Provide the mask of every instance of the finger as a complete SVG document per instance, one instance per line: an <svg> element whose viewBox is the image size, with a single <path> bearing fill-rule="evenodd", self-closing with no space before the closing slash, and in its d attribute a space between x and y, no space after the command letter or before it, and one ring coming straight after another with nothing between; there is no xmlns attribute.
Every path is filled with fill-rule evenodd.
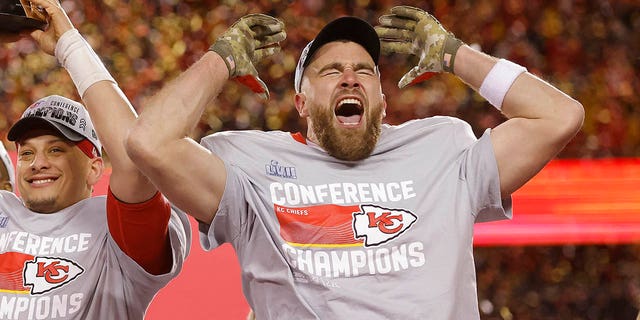
<svg viewBox="0 0 640 320"><path fill-rule="evenodd" d="M404 17L402 17L395 15L383 15L378 19L381 26L402 29L413 30L417 24L416 20L409 19Z"/></svg>
<svg viewBox="0 0 640 320"><path fill-rule="evenodd" d="M55 42L53 35L54 31L50 27L45 31L39 30L35 30L30 33L31 38L35 41L43 52L53 55L54 54Z"/></svg>
<svg viewBox="0 0 640 320"><path fill-rule="evenodd" d="M44 35L45 32L41 30L37 29L30 33L30 35L35 41L40 42L40 41Z"/></svg>
<svg viewBox="0 0 640 320"><path fill-rule="evenodd" d="M408 86L414 85L427 80L438 74L439 73L433 72L426 72L420 73L418 67L414 67L413 69L406 74L398 83L398 87L402 89Z"/></svg>
<svg viewBox="0 0 640 320"><path fill-rule="evenodd" d="M273 46L269 47L258 49L254 51L254 60L256 61L260 61L281 51L281 48L278 46Z"/></svg>
<svg viewBox="0 0 640 320"><path fill-rule="evenodd" d="M409 85L416 78L418 67L414 67L402 77L398 84L398 87L402 89Z"/></svg>
<svg viewBox="0 0 640 320"><path fill-rule="evenodd" d="M280 32L275 34L263 37L258 39L258 43L256 44L255 48L261 48L276 45L286 39L286 33L282 32Z"/></svg>
<svg viewBox="0 0 640 320"><path fill-rule="evenodd" d="M396 6L391 9L391 13L400 17L411 19L417 21L423 18L427 15L427 13L421 9L415 7L407 6Z"/></svg>
<svg viewBox="0 0 640 320"><path fill-rule="evenodd" d="M393 53L405 54L409 55L414 54L413 51L413 47L411 43L403 42L395 42L381 41L381 51L384 55L395 54Z"/></svg>
<svg viewBox="0 0 640 320"><path fill-rule="evenodd" d="M379 37L381 41L387 40L396 41L400 41L413 42L416 36L415 32L408 30L397 29L391 28L375 27L375 30Z"/></svg>
<svg viewBox="0 0 640 320"><path fill-rule="evenodd" d="M42 7L46 12L48 16L49 24L53 26L55 32L58 37L68 30L73 29L73 25L58 1L54 0L31 0L31 2L37 6Z"/></svg>
<svg viewBox="0 0 640 320"><path fill-rule="evenodd" d="M280 34L284 35L286 38L286 34L282 28L277 26L272 26L258 25L260 26L255 26L251 27L251 30L254 35L255 38L263 38L271 36L277 36Z"/></svg>
<svg viewBox="0 0 640 320"><path fill-rule="evenodd" d="M284 23L276 18L267 15L261 14L252 14L244 17L245 23L259 35L267 35L277 33L284 30Z"/></svg>

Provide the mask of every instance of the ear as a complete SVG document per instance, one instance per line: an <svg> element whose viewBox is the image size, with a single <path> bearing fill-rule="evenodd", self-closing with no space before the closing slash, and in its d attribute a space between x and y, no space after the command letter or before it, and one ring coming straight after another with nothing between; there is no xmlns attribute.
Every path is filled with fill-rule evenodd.
<svg viewBox="0 0 640 320"><path fill-rule="evenodd" d="M88 174L87 175L87 183L89 186L93 186L99 182L99 181L102 176L104 169L104 163L102 158L101 157L97 157L89 160L91 161L91 162Z"/></svg>
<svg viewBox="0 0 640 320"><path fill-rule="evenodd" d="M296 93L294 97L294 103L297 110L300 116L304 118L308 116L308 113L306 105L306 95L303 93Z"/></svg>
<svg viewBox="0 0 640 320"><path fill-rule="evenodd" d="M383 107L382 116L383 120L386 116L386 113L387 103L385 94L381 94L382 96Z"/></svg>

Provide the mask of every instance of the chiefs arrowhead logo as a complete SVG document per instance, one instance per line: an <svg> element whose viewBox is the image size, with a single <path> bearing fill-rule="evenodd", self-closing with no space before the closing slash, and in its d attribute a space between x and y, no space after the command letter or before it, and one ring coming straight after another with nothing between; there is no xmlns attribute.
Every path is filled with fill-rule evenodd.
<svg viewBox="0 0 640 320"><path fill-rule="evenodd" d="M391 209L370 205L360 205L361 212L353 212L353 226L355 238L364 238L364 243L365 247L376 246L387 242L397 237L410 227L417 219L417 216L408 211L399 209Z"/></svg>
<svg viewBox="0 0 640 320"><path fill-rule="evenodd" d="M25 262L24 275L24 286L31 285L31 294L42 294L64 285L75 279L84 272L83 268L74 262L63 258L41 257L37 257L32 261Z"/></svg>

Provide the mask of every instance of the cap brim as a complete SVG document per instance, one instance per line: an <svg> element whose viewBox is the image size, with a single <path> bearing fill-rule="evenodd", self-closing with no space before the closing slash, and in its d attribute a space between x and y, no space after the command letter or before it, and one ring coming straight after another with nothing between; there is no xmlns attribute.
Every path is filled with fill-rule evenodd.
<svg viewBox="0 0 640 320"><path fill-rule="evenodd" d="M47 22L23 16L16 15L4 13L0 13L0 33L18 33L24 31L32 31L37 29L44 30L47 24Z"/></svg>
<svg viewBox="0 0 640 320"><path fill-rule="evenodd" d="M313 56L318 49L327 43L340 40L345 40L354 42L359 44L367 50L376 65L378 65L380 50L380 40L374 28L366 21L356 17L346 16L334 20L327 24L318 34L312 43L304 63L305 68L311 61Z"/></svg>
<svg viewBox="0 0 640 320"><path fill-rule="evenodd" d="M8 141L18 141L30 131L32 130L50 128L54 129L60 133L66 138L71 141L77 142L85 139L85 137L62 125L61 124L37 117L27 117L21 119L12 126L8 133Z"/></svg>

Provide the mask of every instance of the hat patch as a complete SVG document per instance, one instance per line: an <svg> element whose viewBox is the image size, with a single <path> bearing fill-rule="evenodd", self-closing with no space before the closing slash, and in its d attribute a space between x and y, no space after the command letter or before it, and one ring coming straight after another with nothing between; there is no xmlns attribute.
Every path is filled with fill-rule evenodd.
<svg viewBox="0 0 640 320"><path fill-rule="evenodd" d="M85 119L81 119L78 122L78 117L79 107L74 105L58 101L50 101L49 106L39 107L35 105L28 109L25 113L23 117L35 117L55 119L66 124L71 127L75 127L79 123L78 128L85 130L87 125Z"/></svg>

